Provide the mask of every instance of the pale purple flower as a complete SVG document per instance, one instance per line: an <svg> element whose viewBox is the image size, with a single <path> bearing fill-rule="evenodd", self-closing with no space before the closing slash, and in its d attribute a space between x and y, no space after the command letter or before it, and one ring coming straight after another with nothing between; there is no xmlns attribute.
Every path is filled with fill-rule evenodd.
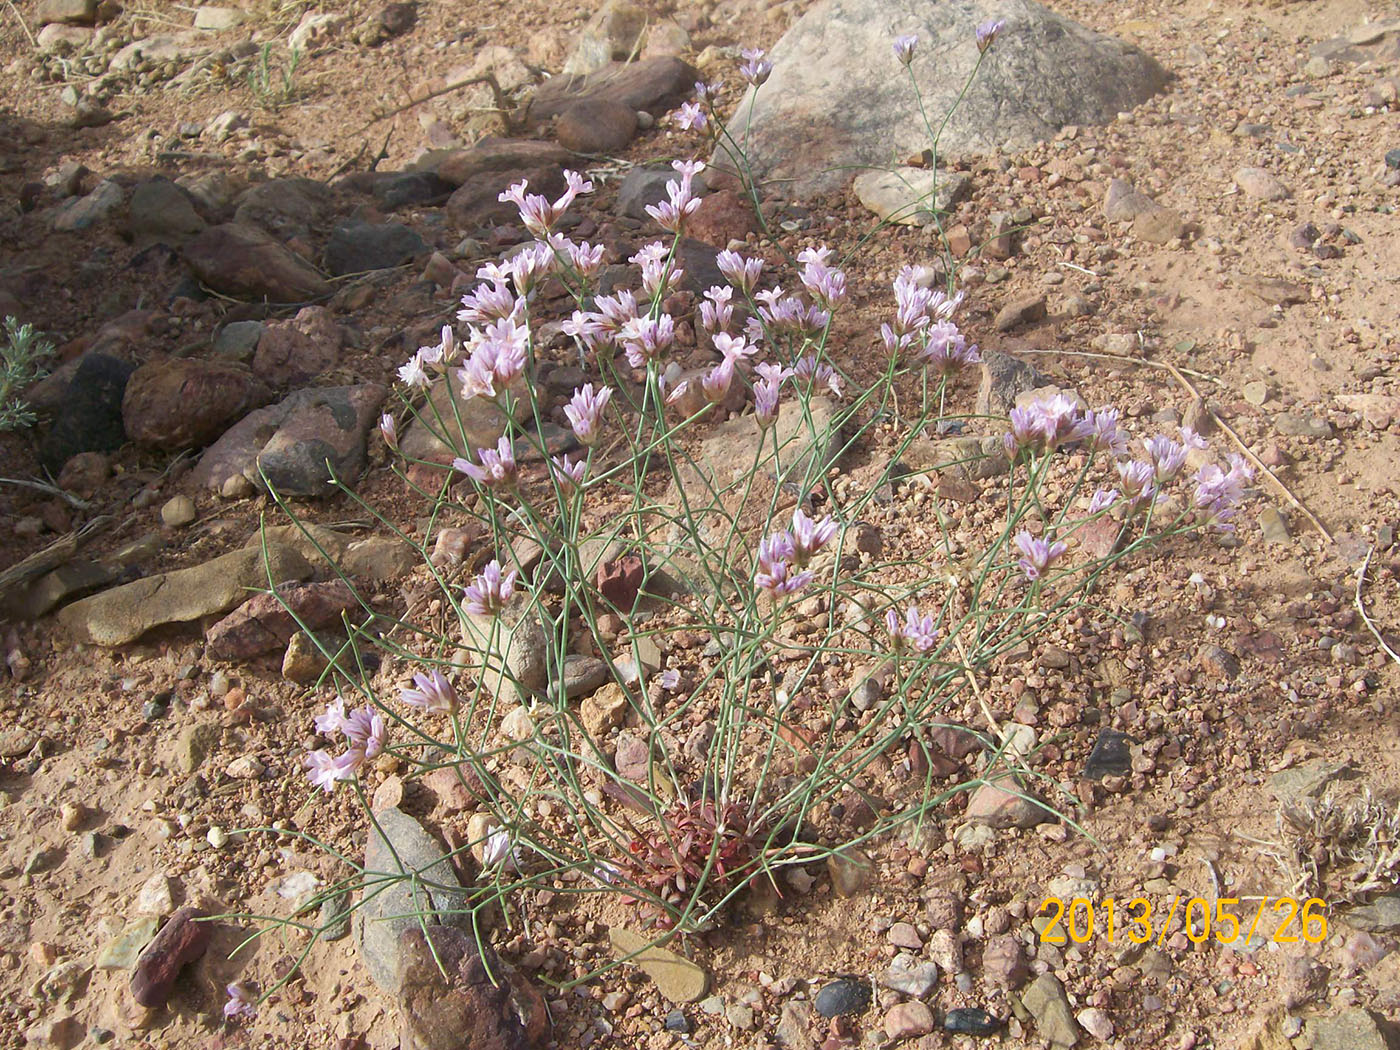
<svg viewBox="0 0 1400 1050"><path fill-rule="evenodd" d="M1202 466L1196 476L1195 505L1208 513L1211 526L1219 531L1232 531L1234 526L1230 523L1244 494L1244 488L1254 477L1254 470L1242 456L1232 453L1229 458L1231 466L1227 473L1213 463Z"/></svg>
<svg viewBox="0 0 1400 1050"><path fill-rule="evenodd" d="M1097 514L1110 508L1120 497L1116 489L1100 488L1095 491L1090 500L1089 509L1089 514Z"/></svg>
<svg viewBox="0 0 1400 1050"><path fill-rule="evenodd" d="M681 681L681 677L679 671L673 668L665 670L661 673L658 680L661 688L667 691L674 691L679 688Z"/></svg>
<svg viewBox="0 0 1400 1050"><path fill-rule="evenodd" d="M641 368L649 361L657 359L673 344L675 335L674 320L669 314L662 314L656 318L636 318L628 322L620 332L618 337L629 364L635 368Z"/></svg>
<svg viewBox="0 0 1400 1050"><path fill-rule="evenodd" d="M479 616L494 615L502 610L515 593L515 585L518 575L515 570L503 575L499 562L493 558L465 589L463 607L467 613Z"/></svg>
<svg viewBox="0 0 1400 1050"><path fill-rule="evenodd" d="M516 204L526 229L535 236L542 239L548 236L554 225L578 195L592 191L593 185L576 172L565 170L566 189L562 196L552 203L540 195L525 195L529 180L520 180L499 195L498 200Z"/></svg>
<svg viewBox="0 0 1400 1050"><path fill-rule="evenodd" d="M398 443L397 422L392 413L384 413L379 422L379 430L386 446L393 451L398 451Z"/></svg>
<svg viewBox="0 0 1400 1050"><path fill-rule="evenodd" d="M705 330L713 335L717 333L727 333L733 319L733 308L731 304L734 288L726 286L709 288L704 294L704 298L700 306L701 325Z"/></svg>
<svg viewBox="0 0 1400 1050"><path fill-rule="evenodd" d="M977 26L975 32L976 42L979 52L984 52L991 47L1000 31L1004 28L1006 22L1002 19L995 19L986 21Z"/></svg>
<svg viewBox="0 0 1400 1050"><path fill-rule="evenodd" d="M699 208L701 200L692 193L692 177L705 167L701 161L675 161L672 166L682 175L680 181L670 179L665 186L669 200L645 206L645 210L662 228L674 233L679 233L685 220Z"/></svg>
<svg viewBox="0 0 1400 1050"><path fill-rule="evenodd" d="M1098 409L1085 412L1084 419L1089 447L1096 451L1107 451L1116 458L1126 455L1128 447L1126 436L1119 426L1120 415L1117 409L1109 406L1105 406Z"/></svg>
<svg viewBox="0 0 1400 1050"><path fill-rule="evenodd" d="M763 266L763 261L758 258L747 258L732 250L726 249L716 255L716 265L727 281L735 288L745 295L751 295L756 285Z"/></svg>
<svg viewBox="0 0 1400 1050"><path fill-rule="evenodd" d="M759 316L765 326L776 333L789 332L801 336L814 337L823 331L830 322L831 314L813 304L808 304L788 295L780 289L771 289L757 292L754 297L760 301Z"/></svg>
<svg viewBox="0 0 1400 1050"><path fill-rule="evenodd" d="M910 34L896 37L892 45L895 56L902 65L907 66L911 63L917 39L916 35Z"/></svg>
<svg viewBox="0 0 1400 1050"><path fill-rule="evenodd" d="M1018 563L1023 572L1030 581L1040 580L1053 562L1066 552L1067 546L1062 542L1048 542L1043 539L1032 537L1028 531L1022 530L1015 535L1014 540L1022 555Z"/></svg>
<svg viewBox="0 0 1400 1050"><path fill-rule="evenodd" d="M761 428L765 429L775 424L779 411L780 383L777 379L764 378L759 380L754 387L755 418Z"/></svg>
<svg viewBox="0 0 1400 1050"><path fill-rule="evenodd" d="M480 465L460 457L453 460L453 467L485 488L503 488L513 485L517 476L517 465L510 436L502 436L495 449L483 448L476 450Z"/></svg>
<svg viewBox="0 0 1400 1050"><path fill-rule="evenodd" d="M708 124L708 115L702 105L697 102L685 102L671 116L672 121L679 129L687 131L698 131L704 129Z"/></svg>
<svg viewBox="0 0 1400 1050"><path fill-rule="evenodd" d="M839 530L839 524L829 515L819 522L813 521L799 508L794 510L791 528L789 532L791 553L791 558L799 568L805 567L813 556L830 542Z"/></svg>
<svg viewBox="0 0 1400 1050"><path fill-rule="evenodd" d="M564 247L571 264L580 275L586 278L590 278L596 275L601 268L605 253L605 245L592 245L587 242L575 243L571 241L566 241Z"/></svg>
<svg viewBox="0 0 1400 1050"><path fill-rule="evenodd" d="M732 383L735 372L735 364L732 358L727 357L702 377L701 386L706 398L712 403L718 404L723 401Z"/></svg>
<svg viewBox="0 0 1400 1050"><path fill-rule="evenodd" d="M223 1016L226 1021L233 1021L240 1017L251 1018L255 1016L256 997L243 983L230 983L226 988L228 1000L223 1007Z"/></svg>
<svg viewBox="0 0 1400 1050"><path fill-rule="evenodd" d="M537 242L515 252L506 264L507 269L518 293L527 296L543 279L556 271L558 267L558 260L553 249L547 243Z"/></svg>
<svg viewBox="0 0 1400 1050"><path fill-rule="evenodd" d="M906 610L903 621L893 607L888 609L885 616L886 626L896 648L908 645L919 652L927 652L934 648L941 633L935 627L935 617L931 614L921 614L917 607L910 605Z"/></svg>
<svg viewBox="0 0 1400 1050"><path fill-rule="evenodd" d="M520 863L520 852L513 847L508 832L498 826L492 825L482 845L482 862L485 867L491 867L500 864L511 870L517 870Z"/></svg>
<svg viewBox="0 0 1400 1050"><path fill-rule="evenodd" d="M611 388L605 386L595 392L593 385L589 383L575 390L568 405L564 406L564 412L579 442L586 446L591 446L597 441L601 417L609 402L613 392Z"/></svg>
<svg viewBox="0 0 1400 1050"><path fill-rule="evenodd" d="M364 761L377 757L383 750L387 733L387 727L381 714L371 706L365 705L348 714L341 722L341 731L350 744L350 754L358 753L360 757L356 767Z"/></svg>
<svg viewBox="0 0 1400 1050"><path fill-rule="evenodd" d="M420 353L416 353L413 357L398 369L399 379L408 386L412 388L426 388L431 384L431 379L424 366L424 361Z"/></svg>
<svg viewBox="0 0 1400 1050"><path fill-rule="evenodd" d="M772 71L772 63L764 57L765 53L762 49L754 49L746 48L741 50L741 57L745 60L739 68L739 72L742 77L755 87L761 86L768 78Z"/></svg>
<svg viewBox="0 0 1400 1050"><path fill-rule="evenodd" d="M976 343L969 345L955 323L941 318L928 327L923 348L918 355L933 375L943 376L957 372L981 361Z"/></svg>
<svg viewBox="0 0 1400 1050"><path fill-rule="evenodd" d="M1155 472L1153 464L1135 460L1118 462L1117 467L1124 496L1129 501L1130 507L1135 508L1142 503L1154 501L1158 495L1158 488L1155 479Z"/></svg>
<svg viewBox="0 0 1400 1050"><path fill-rule="evenodd" d="M671 254L671 249L658 240L644 246L629 261L640 268L641 272L643 290L646 297L653 300L659 295L674 290L679 284L685 272L676 266Z"/></svg>
<svg viewBox="0 0 1400 1050"><path fill-rule="evenodd" d="M773 362L763 362L756 365L754 370L761 380L769 381L775 384L780 384L792 378L796 375L795 369L780 365Z"/></svg>
<svg viewBox="0 0 1400 1050"><path fill-rule="evenodd" d="M1017 406L1012 408L1009 414L1010 431L1002 439L1008 453L1013 455L1023 450L1036 452L1044 448L1044 433L1042 415L1032 406Z"/></svg>
<svg viewBox="0 0 1400 1050"><path fill-rule="evenodd" d="M1152 465L1155 479L1159 485L1171 482L1181 471L1185 465L1188 449L1163 435L1157 435L1143 441L1149 461Z"/></svg>
<svg viewBox="0 0 1400 1050"><path fill-rule="evenodd" d="M550 459L552 474L562 488L574 488L581 487L587 471L588 464L586 459L581 458L574 460L566 456L555 456Z"/></svg>
<svg viewBox="0 0 1400 1050"><path fill-rule="evenodd" d="M801 281L819 305L828 311L845 298L847 291L846 277L843 272L830 266L828 262L832 249L822 246L803 250L797 257L804 267L799 275Z"/></svg>
<svg viewBox="0 0 1400 1050"><path fill-rule="evenodd" d="M744 336L733 336L720 332L713 335L713 344L726 360L736 363L746 361L759 349L750 344Z"/></svg>
<svg viewBox="0 0 1400 1050"><path fill-rule="evenodd" d="M346 716L346 710L344 700L338 697L334 700L329 702L324 712L314 716L314 725L318 735L328 738L341 732Z"/></svg>
<svg viewBox="0 0 1400 1050"><path fill-rule="evenodd" d="M722 87L723 81L718 79L709 83L697 80L694 84L694 93L697 100L702 101L710 101L716 98Z"/></svg>
<svg viewBox="0 0 1400 1050"><path fill-rule="evenodd" d="M338 758L323 748L307 752L303 759L303 763L308 772L308 778L313 787L319 788L328 793L332 793L337 782L348 777L343 775L344 767Z"/></svg>
<svg viewBox="0 0 1400 1050"><path fill-rule="evenodd" d="M1181 438L1181 442L1187 450L1205 450L1209 447L1207 441L1190 427L1182 426L1179 431Z"/></svg>
<svg viewBox="0 0 1400 1050"><path fill-rule="evenodd" d="M790 561L793 556L793 537L785 531L768 536L760 541L758 552L758 571L755 576L755 585L775 597L794 593L809 584L815 576L811 571L794 571Z"/></svg>
<svg viewBox="0 0 1400 1050"><path fill-rule="evenodd" d="M457 708L458 700L456 691L441 670L435 668L426 673L414 673L413 678L414 686L401 689L400 698L404 703L432 714L448 714Z"/></svg>
<svg viewBox="0 0 1400 1050"><path fill-rule="evenodd" d="M823 361L819 361L815 354L808 354L794 361L792 371L794 377L805 381L812 385L825 384L832 396L839 398L843 396L843 379L834 367Z"/></svg>
<svg viewBox="0 0 1400 1050"><path fill-rule="evenodd" d="M516 314L524 309L524 304L515 294L503 277L499 276L495 280L479 284L474 291L464 295L461 300L463 308L457 313L458 320L464 323L481 324Z"/></svg>

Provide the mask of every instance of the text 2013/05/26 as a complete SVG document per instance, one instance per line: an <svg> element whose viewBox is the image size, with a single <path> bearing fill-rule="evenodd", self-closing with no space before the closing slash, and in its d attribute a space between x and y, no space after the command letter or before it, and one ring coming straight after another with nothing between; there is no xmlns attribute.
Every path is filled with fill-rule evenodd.
<svg viewBox="0 0 1400 1050"><path fill-rule="evenodd" d="M1301 901L1290 897L1245 899L1233 898L1175 898L1158 911L1145 896L1123 901L1111 897L1095 902L1079 896L1066 901L1057 897L1045 898L1038 912L1049 919L1039 934L1042 941L1049 944L1087 943L1099 935L1112 944L1123 938L1135 944L1154 942L1160 946L1178 927L1194 945L1213 939L1224 945L1250 942L1260 930L1266 914L1278 923L1265 939L1282 944L1304 942L1316 945L1327 938L1326 902L1316 897Z"/></svg>

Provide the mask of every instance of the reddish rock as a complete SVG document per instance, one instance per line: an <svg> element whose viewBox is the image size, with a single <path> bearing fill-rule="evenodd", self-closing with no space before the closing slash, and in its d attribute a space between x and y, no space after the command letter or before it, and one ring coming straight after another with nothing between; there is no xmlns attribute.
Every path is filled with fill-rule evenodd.
<svg viewBox="0 0 1400 1050"><path fill-rule="evenodd" d="M969 799L965 815L970 821L998 828L1030 828L1056 819L1055 815L1013 778L1007 777L995 782L984 783L975 790Z"/></svg>
<svg viewBox="0 0 1400 1050"><path fill-rule="evenodd" d="M640 557L634 554L628 554L600 566L596 576L596 586L602 597L621 610L630 610L642 585L644 577L644 566Z"/></svg>
<svg viewBox="0 0 1400 1050"><path fill-rule="evenodd" d="M978 733L969 728L953 725L938 725L929 727L928 733L931 742L952 758L961 759L986 746Z"/></svg>
<svg viewBox="0 0 1400 1050"><path fill-rule="evenodd" d="M1029 977L1029 971L1025 955L1016 937L1012 933L990 937L983 951L982 960L984 976L993 984L1014 991L1023 986Z"/></svg>
<svg viewBox="0 0 1400 1050"><path fill-rule="evenodd" d="M335 364L338 359L342 343L342 333L329 310L319 305L302 308L292 320L270 322L266 324L259 339L252 366L257 375L279 385L299 383L311 378Z"/></svg>
<svg viewBox="0 0 1400 1050"><path fill-rule="evenodd" d="M732 190L721 190L705 196L696 212L691 216L686 225L686 233L697 240L723 248L732 240L742 240L758 229L751 200L743 193Z"/></svg>
<svg viewBox="0 0 1400 1050"><path fill-rule="evenodd" d="M445 817L475 809L479 800L487 797L487 793L469 764L460 763L454 766L447 766L432 770L422 778L422 783L437 800L437 812Z"/></svg>
<svg viewBox="0 0 1400 1050"><path fill-rule="evenodd" d="M585 99L568 106L558 117L554 130L555 138L565 149L586 154L606 153L623 149L631 142L637 131L636 112L625 104L607 99Z"/></svg>
<svg viewBox="0 0 1400 1050"><path fill-rule="evenodd" d="M582 77L556 76L541 86L530 105L528 116L531 121L542 122L561 113L577 100L603 99L623 104L634 112L645 111L659 118L689 97L700 74L693 66L672 55L630 63L613 62L595 72Z"/></svg>
<svg viewBox="0 0 1400 1050"><path fill-rule="evenodd" d="M215 360L164 359L146 363L132 374L125 389L122 406L124 427L129 438L139 444L169 452L209 444L246 413L269 402L272 392L266 384L241 364Z"/></svg>
<svg viewBox="0 0 1400 1050"><path fill-rule="evenodd" d="M154 1009L165 1005L177 978L184 967L199 959L207 949L212 935L211 924L199 921L204 913L194 907L185 907L176 912L166 923L138 959L129 987L135 1000L142 1007Z"/></svg>
<svg viewBox="0 0 1400 1050"><path fill-rule="evenodd" d="M452 1047L470 1047L474 1050L526 1050L531 1039L519 1017L511 982L499 979L506 967L489 946L479 944L475 936L452 927L430 925L425 928L416 925L402 932L397 943L397 982L402 1046L431 1050Z"/></svg>
<svg viewBox="0 0 1400 1050"><path fill-rule="evenodd" d="M487 137L467 149L453 150L431 155L418 167L432 172L455 188L488 176L501 175L505 177L504 186L515 180L519 172L528 169L568 166L571 160L569 153L554 144L537 140L521 140Z"/></svg>
<svg viewBox="0 0 1400 1050"><path fill-rule="evenodd" d="M229 223L208 228L183 247L184 257L197 277L215 291L237 298L278 303L294 303L328 297L334 289L312 265L258 228L238 223Z"/></svg>
<svg viewBox="0 0 1400 1050"><path fill-rule="evenodd" d="M206 640L206 654L213 659L239 661L284 648L301 625L313 629L341 621L342 613L358 607L358 601L349 587L341 580L315 583L288 583L278 588L276 594L269 593L256 595L210 628Z"/></svg>

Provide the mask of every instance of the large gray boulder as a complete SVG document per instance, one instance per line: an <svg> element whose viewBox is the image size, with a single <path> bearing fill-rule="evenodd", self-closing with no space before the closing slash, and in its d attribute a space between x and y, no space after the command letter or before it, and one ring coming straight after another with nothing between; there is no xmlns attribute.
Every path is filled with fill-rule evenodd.
<svg viewBox="0 0 1400 1050"><path fill-rule="evenodd" d="M898 35L918 35L912 68L923 96L923 108L934 130L952 106L977 61L976 26L990 19L1005 19L1005 25L962 102L948 120L938 144L939 155L966 155L1020 149L1051 137L1066 125L1103 124L1146 100L1163 86L1168 74L1141 50L1090 30L1029 0L823 0L812 7L772 49L773 74L753 99L751 88L730 119L731 135L742 141L747 127L747 153L754 172L762 177L788 179L783 189L795 197L840 189L863 169L895 165L933 145L907 72L894 57L891 44ZM722 151L714 161L728 164Z"/></svg>

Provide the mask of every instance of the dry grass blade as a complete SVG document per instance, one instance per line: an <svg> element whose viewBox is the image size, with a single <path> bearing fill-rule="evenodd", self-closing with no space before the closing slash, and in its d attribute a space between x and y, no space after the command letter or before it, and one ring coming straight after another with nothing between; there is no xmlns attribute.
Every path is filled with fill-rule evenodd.
<svg viewBox="0 0 1400 1050"><path fill-rule="evenodd" d="M1363 589L1368 568L1376 549L1374 542L1358 572L1354 600L1355 606L1365 625L1374 636L1384 651L1395 663L1400 664L1400 656L1388 644L1366 610L1363 599Z"/></svg>

